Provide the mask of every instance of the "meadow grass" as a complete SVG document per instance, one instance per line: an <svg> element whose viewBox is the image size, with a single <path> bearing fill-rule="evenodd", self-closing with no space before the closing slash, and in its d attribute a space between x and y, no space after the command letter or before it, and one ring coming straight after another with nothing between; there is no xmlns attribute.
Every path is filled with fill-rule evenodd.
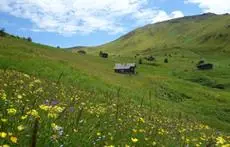
<svg viewBox="0 0 230 147"><path fill-rule="evenodd" d="M48 81L44 81L35 77L22 73L10 70L0 70L1 76L0 80L1 84L0 90L1 116L1 136L0 144L15 146L29 146L35 141L37 146L105 146L109 147L116 146L191 146L204 146L208 145L215 146L228 146L230 142L230 136L224 133L218 132L209 126L198 121L194 118L189 117L180 112L169 113L170 116L166 114L167 109L163 110L159 103L157 107L152 107L152 103L156 103L149 92L148 105L136 104L131 97L122 97L117 91L117 95L106 93L101 93L84 91L72 86L67 87L59 83Z"/></svg>
<svg viewBox="0 0 230 147"><path fill-rule="evenodd" d="M111 55L107 60L94 55L81 55L63 50L28 42L10 37L5 37L0 39L1 96L1 135L7 134L0 142L2 144L7 144L21 146L27 146L32 144L34 133L38 146L73 146L77 145L82 146L159 146L196 146L215 145L219 146L229 144L230 120L229 106L230 104L230 90L229 61L227 55L221 54L212 55L211 53L201 56L197 50L187 51L180 49L166 49L162 51L158 50L144 53L136 58L132 56L121 56ZM113 69L114 63L138 62L138 59L150 54L157 58L153 65L142 64L137 66L137 75L122 75L114 73ZM201 57L215 65L213 71L198 71L195 64L200 61ZM216 89L211 86L222 83L226 89ZM168 58L169 63L164 63L164 58ZM37 121L39 127L35 126ZM35 133L37 128L38 133Z"/></svg>

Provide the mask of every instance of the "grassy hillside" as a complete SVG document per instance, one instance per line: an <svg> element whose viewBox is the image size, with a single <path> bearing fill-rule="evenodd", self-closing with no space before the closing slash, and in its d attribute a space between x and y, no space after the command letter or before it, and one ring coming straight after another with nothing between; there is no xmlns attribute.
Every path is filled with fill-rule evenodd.
<svg viewBox="0 0 230 147"><path fill-rule="evenodd" d="M0 111L0 116L1 122L0 131L1 135L0 146L3 144L9 144L12 146L26 146L30 145L32 141L36 140L38 146L73 146L77 145L82 146L184 146L228 145L230 141L229 135L230 131L230 115L229 111L230 99L230 93L229 60L226 55L218 54L209 54L202 56L205 60L214 64L214 69L210 71L198 71L195 66L201 57L199 54L179 49L175 51L168 49L167 55L159 50L155 55L156 61L152 64L138 64L137 69L138 75L122 75L114 73L113 68L114 64L118 62L138 62L138 58L121 56L110 56L107 60L93 55L82 55L51 47L37 44L9 36L4 37L0 37ZM219 84L223 84L225 89L212 88ZM33 139L34 133L30 133L38 128L37 138ZM164 63L164 58L168 58L169 63ZM152 51L145 53L150 55ZM40 125L36 127L37 122Z"/></svg>
<svg viewBox="0 0 230 147"><path fill-rule="evenodd" d="M105 51L111 54L118 55L132 56L138 53L146 53L159 54L166 53L170 51L181 51L186 52L187 55L192 54L196 54L200 55L214 53L229 53L230 51L229 47L230 35L230 15L217 15L209 13L196 16L190 16L182 18L172 20L160 23L148 25L141 28L135 30L110 43L100 46L92 48L87 49L88 52L98 54L99 51Z"/></svg>

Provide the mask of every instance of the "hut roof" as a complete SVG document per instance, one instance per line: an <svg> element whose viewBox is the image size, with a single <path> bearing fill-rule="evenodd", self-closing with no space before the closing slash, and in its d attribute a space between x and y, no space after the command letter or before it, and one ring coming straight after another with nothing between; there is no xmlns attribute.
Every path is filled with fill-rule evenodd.
<svg viewBox="0 0 230 147"><path fill-rule="evenodd" d="M115 64L114 70L115 69L130 69L132 67L136 67L136 64L134 63L128 63L126 64Z"/></svg>

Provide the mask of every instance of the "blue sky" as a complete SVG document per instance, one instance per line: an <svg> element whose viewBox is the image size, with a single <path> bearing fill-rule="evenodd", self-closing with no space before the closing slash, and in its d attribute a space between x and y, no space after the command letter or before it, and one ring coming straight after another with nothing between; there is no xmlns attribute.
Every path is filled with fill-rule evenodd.
<svg viewBox="0 0 230 147"><path fill-rule="evenodd" d="M30 36L36 42L53 46L69 47L76 46L91 46L103 44L113 40L138 27L157 22L180 17L199 14L206 12L211 12L219 14L228 13L230 12L230 4L229 0L148 0L48 0L41 0L37 1L29 0L0 0L0 28L5 28L6 31L12 34L26 37Z"/></svg>

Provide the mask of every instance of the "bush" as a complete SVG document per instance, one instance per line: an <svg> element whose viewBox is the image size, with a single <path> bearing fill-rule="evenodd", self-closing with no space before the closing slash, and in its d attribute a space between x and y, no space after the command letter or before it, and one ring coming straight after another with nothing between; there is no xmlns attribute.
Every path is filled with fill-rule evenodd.
<svg viewBox="0 0 230 147"><path fill-rule="evenodd" d="M78 53L84 55L86 54L86 51L82 50L79 50Z"/></svg>
<svg viewBox="0 0 230 147"><path fill-rule="evenodd" d="M166 58L165 57L164 63L168 63L168 59Z"/></svg>
<svg viewBox="0 0 230 147"><path fill-rule="evenodd" d="M28 36L27 41L32 42L32 38L30 36L29 38Z"/></svg>
<svg viewBox="0 0 230 147"><path fill-rule="evenodd" d="M139 62L137 63L142 64L142 59L139 59Z"/></svg>
<svg viewBox="0 0 230 147"><path fill-rule="evenodd" d="M5 29L3 28L1 29L0 30L0 35L1 37L5 37L6 35Z"/></svg>

